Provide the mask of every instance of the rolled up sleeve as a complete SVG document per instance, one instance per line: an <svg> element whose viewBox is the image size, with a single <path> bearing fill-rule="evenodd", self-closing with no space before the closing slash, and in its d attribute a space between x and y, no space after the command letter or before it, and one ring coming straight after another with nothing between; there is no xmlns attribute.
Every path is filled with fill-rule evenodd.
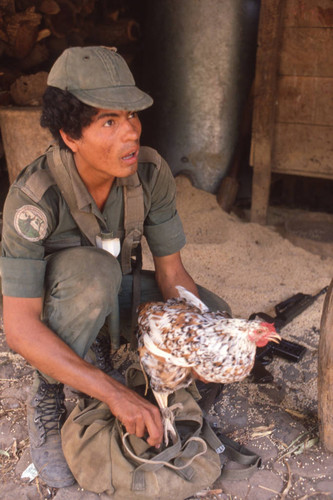
<svg viewBox="0 0 333 500"><path fill-rule="evenodd" d="M144 234L147 239L148 244L151 251L154 256L159 257L170 255L179 251L184 246L186 242L182 224L182 223L177 212L172 218L165 222L154 226L145 226L144 230Z"/></svg>
<svg viewBox="0 0 333 500"><path fill-rule="evenodd" d="M46 268L46 260L38 260L18 258L1 257L0 262L2 285L2 291L3 295L17 297L28 298L41 297L43 294L45 270Z"/></svg>
<svg viewBox="0 0 333 500"><path fill-rule="evenodd" d="M149 180L150 184L150 202L148 206L148 211L144 225L144 234L147 240L150 250L155 257L163 257L177 252L181 250L186 242L182 224L176 208L176 187L174 178L168 164L162 159L160 167L154 170ZM145 175L148 177L147 170Z"/></svg>
<svg viewBox="0 0 333 500"><path fill-rule="evenodd" d="M47 262L45 258L44 241L50 230L50 219L45 208L32 200L19 189L14 182L10 189L4 205L0 264L2 288L3 295L26 298L34 298L43 296L45 271ZM35 220L35 225L30 223Z"/></svg>

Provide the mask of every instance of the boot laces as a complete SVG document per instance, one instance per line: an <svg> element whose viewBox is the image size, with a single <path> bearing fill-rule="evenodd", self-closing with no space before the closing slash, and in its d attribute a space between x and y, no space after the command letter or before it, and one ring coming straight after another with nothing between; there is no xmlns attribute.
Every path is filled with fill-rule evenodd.
<svg viewBox="0 0 333 500"><path fill-rule="evenodd" d="M110 373L113 369L110 352L111 350L111 343L108 337L103 335L96 338L94 342L91 347L91 349L94 353L96 358L96 363L99 368L106 373Z"/></svg>
<svg viewBox="0 0 333 500"><path fill-rule="evenodd" d="M36 397L38 401L36 411L35 422L40 424L43 429L44 429L45 435L50 433L51 431L55 431L59 432L65 416L66 409L64 403L65 397L63 391L63 384L49 384L43 381L41 381Z"/></svg>

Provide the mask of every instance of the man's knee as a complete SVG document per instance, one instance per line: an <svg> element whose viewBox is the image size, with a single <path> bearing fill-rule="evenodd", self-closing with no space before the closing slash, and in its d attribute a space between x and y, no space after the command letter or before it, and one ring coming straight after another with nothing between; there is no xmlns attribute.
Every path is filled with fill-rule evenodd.
<svg viewBox="0 0 333 500"><path fill-rule="evenodd" d="M105 300L110 301L112 297L117 295L120 287L122 275L119 263L112 255L105 251L94 247L80 247L63 250L49 257L46 271L45 282L46 293L54 296L60 293L70 296L88 295L91 302L99 303Z"/></svg>

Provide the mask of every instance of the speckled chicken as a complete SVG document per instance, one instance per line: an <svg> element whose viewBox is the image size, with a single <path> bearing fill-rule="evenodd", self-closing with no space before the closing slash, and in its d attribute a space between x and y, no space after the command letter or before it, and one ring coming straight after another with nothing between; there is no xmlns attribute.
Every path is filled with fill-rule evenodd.
<svg viewBox="0 0 333 500"><path fill-rule="evenodd" d="M169 433L173 436L174 432L168 408L168 395L178 389L186 387L196 378L203 378L206 382L229 383L240 381L249 375L255 360L256 346L261 347L272 341L277 341L281 338L276 332L273 325L261 321L232 318L225 312L211 312L203 302L183 287L177 286L179 297L162 302L150 302L140 305L138 313L138 344L140 361L150 380L150 384L164 419L165 439L167 443Z"/></svg>

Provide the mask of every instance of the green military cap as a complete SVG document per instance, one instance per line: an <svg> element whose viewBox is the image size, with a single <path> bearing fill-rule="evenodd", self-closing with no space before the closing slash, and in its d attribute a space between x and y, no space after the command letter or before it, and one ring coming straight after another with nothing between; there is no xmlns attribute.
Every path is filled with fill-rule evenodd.
<svg viewBox="0 0 333 500"><path fill-rule="evenodd" d="M47 84L69 92L86 104L98 108L137 111L145 109L152 105L153 99L137 87L132 74L125 60L117 53L117 49L112 47L96 46L89 47L72 47L65 50L54 63L48 76Z"/></svg>

